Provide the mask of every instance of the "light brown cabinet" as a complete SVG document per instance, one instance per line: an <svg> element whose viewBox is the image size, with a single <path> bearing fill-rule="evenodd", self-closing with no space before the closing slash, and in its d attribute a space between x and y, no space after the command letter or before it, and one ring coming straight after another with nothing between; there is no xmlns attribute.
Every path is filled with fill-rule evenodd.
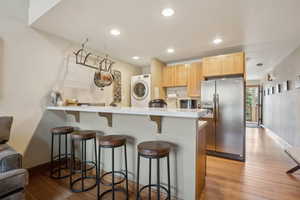
<svg viewBox="0 0 300 200"><path fill-rule="evenodd" d="M245 71L245 56L243 52L239 52L239 53L230 54L203 58L203 76L207 77L216 76L232 75L236 75L240 74L243 75Z"/></svg>
<svg viewBox="0 0 300 200"><path fill-rule="evenodd" d="M217 56L218 57L211 57L203 58L203 75L206 76L217 76L221 74L222 74L222 61L221 57Z"/></svg>
<svg viewBox="0 0 300 200"><path fill-rule="evenodd" d="M182 65L178 65L172 66L164 67L163 72L163 82L162 80L163 87L171 87L186 86L187 84L187 72L188 74L187 66L183 64Z"/></svg>
<svg viewBox="0 0 300 200"><path fill-rule="evenodd" d="M180 65L177 65L173 68L175 68L175 73L174 86L178 87L179 86L185 86L187 85L188 71L188 67L184 64Z"/></svg>
<svg viewBox="0 0 300 200"><path fill-rule="evenodd" d="M163 69L163 76L162 87L181 87L186 86L187 88L187 93L189 97L199 97L200 95L200 81L203 80L202 71L202 66L201 62L194 62L196 63L178 65L165 67Z"/></svg>
<svg viewBox="0 0 300 200"><path fill-rule="evenodd" d="M174 87L175 70L175 68L173 67L164 67L163 70L163 75L162 86L165 87Z"/></svg>
<svg viewBox="0 0 300 200"><path fill-rule="evenodd" d="M189 97L199 97L200 95L200 83L202 79L203 81L202 70L202 64L201 62L197 62L188 65L188 75L187 92Z"/></svg>

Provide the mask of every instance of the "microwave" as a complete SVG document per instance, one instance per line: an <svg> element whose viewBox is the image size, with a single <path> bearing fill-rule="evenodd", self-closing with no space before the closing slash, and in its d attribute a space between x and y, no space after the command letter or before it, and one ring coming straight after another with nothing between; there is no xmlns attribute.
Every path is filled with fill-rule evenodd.
<svg viewBox="0 0 300 200"><path fill-rule="evenodd" d="M198 107L198 103L197 99L193 99L188 98L184 99L179 99L178 102L179 108L186 109L197 109Z"/></svg>

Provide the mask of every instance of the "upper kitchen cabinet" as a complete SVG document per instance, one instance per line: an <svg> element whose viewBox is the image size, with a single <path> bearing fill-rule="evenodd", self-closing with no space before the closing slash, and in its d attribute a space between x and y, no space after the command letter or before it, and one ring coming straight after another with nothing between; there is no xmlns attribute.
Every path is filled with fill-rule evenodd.
<svg viewBox="0 0 300 200"><path fill-rule="evenodd" d="M189 64L188 69L188 75L187 92L189 97L199 97L200 95L200 83L202 79L203 81L202 70L202 64L201 62L197 62L195 63Z"/></svg>
<svg viewBox="0 0 300 200"><path fill-rule="evenodd" d="M207 77L216 76L237 75L244 75L245 71L245 55L242 51L238 53L230 54L211 57L203 58L203 76Z"/></svg>
<svg viewBox="0 0 300 200"><path fill-rule="evenodd" d="M185 86L187 85L188 73L188 69L187 65L183 64L179 65L176 65L175 68L175 73L174 86L178 87L179 86Z"/></svg>
<svg viewBox="0 0 300 200"><path fill-rule="evenodd" d="M224 54L222 61L223 59L222 66L222 71L224 75L242 74L244 74L244 53L242 52L233 54L225 55Z"/></svg>
<svg viewBox="0 0 300 200"><path fill-rule="evenodd" d="M163 82L162 80L163 87L173 87L186 86L187 84L187 75L188 73L187 66L183 64L182 65L178 65L172 66L164 67L163 72Z"/></svg>
<svg viewBox="0 0 300 200"><path fill-rule="evenodd" d="M214 57L209 57L203 58L203 75L207 77L210 76L217 76L221 74L222 74L222 58L220 56L216 56Z"/></svg>
<svg viewBox="0 0 300 200"><path fill-rule="evenodd" d="M175 67L164 67L163 70L163 77L162 86L165 87L174 87L175 79Z"/></svg>

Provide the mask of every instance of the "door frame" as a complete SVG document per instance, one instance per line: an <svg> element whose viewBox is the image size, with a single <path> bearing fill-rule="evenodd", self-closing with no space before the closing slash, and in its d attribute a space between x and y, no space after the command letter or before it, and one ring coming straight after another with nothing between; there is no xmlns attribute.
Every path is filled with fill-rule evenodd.
<svg viewBox="0 0 300 200"><path fill-rule="evenodd" d="M257 124L259 127L262 123L262 109L263 103L262 105L263 99L261 98L263 98L261 85L257 84L253 85L246 85L246 89L249 88L257 88L258 90L258 100L257 105L258 109L257 116L258 114L257 118L258 116ZM246 110L246 106L245 104L245 108ZM246 96L245 97L246 99ZM245 113L246 115L246 112Z"/></svg>

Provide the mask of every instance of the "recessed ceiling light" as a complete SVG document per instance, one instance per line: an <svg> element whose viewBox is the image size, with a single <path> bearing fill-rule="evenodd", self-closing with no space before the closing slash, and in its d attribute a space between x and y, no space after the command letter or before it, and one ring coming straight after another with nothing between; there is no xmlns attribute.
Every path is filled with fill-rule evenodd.
<svg viewBox="0 0 300 200"><path fill-rule="evenodd" d="M223 42L223 40L221 38L217 38L213 40L214 45L215 44L219 44Z"/></svg>
<svg viewBox="0 0 300 200"><path fill-rule="evenodd" d="M120 35L120 30L116 29L111 29L110 32L111 35L116 36Z"/></svg>
<svg viewBox="0 0 300 200"><path fill-rule="evenodd" d="M175 11L171 8L166 8L164 9L163 9L161 14L166 17L170 17L170 16L174 15Z"/></svg>
<svg viewBox="0 0 300 200"><path fill-rule="evenodd" d="M139 56L133 56L132 59L137 60L141 59L140 58Z"/></svg>
<svg viewBox="0 0 300 200"><path fill-rule="evenodd" d="M176 51L172 48L168 48L167 51L169 53L174 53Z"/></svg>

